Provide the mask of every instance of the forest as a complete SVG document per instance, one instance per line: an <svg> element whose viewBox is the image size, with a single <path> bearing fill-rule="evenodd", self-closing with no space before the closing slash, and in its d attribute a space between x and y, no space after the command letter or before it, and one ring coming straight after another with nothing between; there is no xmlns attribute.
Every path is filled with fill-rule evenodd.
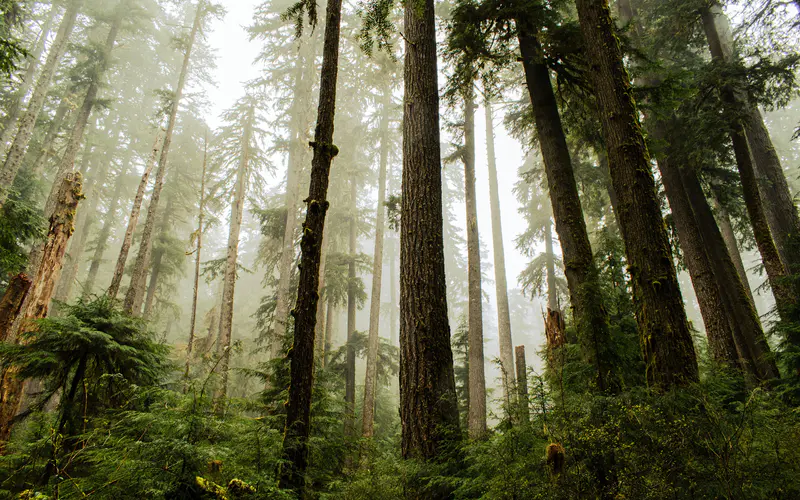
<svg viewBox="0 0 800 500"><path fill-rule="evenodd" d="M357 0L104 0L0 0L0 469L0 499L253 499L609 499L800 499L800 211L800 0Z"/></svg>

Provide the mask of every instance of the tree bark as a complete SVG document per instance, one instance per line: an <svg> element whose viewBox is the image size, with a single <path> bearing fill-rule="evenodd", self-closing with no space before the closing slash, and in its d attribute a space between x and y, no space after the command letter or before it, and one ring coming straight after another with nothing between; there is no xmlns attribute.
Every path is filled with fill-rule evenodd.
<svg viewBox="0 0 800 500"><path fill-rule="evenodd" d="M192 306L191 310L190 321L189 337L187 345L186 362L184 373L184 380L183 393L187 393L191 358L194 346L199 289L199 285L201 270L201 259L205 214L206 192L207 158L208 160L208 132L206 131L204 142L204 150L199 198L198 226L195 235L196 240Z"/></svg>
<svg viewBox="0 0 800 500"><path fill-rule="evenodd" d="M439 112L435 17L433 0L405 3L405 38L403 148L403 173L401 210L400 349L400 410L402 434L401 446L403 458L433 459L443 453L459 435L459 422L447 306L444 254Z"/></svg>
<svg viewBox="0 0 800 500"><path fill-rule="evenodd" d="M319 275L321 244L323 239L325 218L329 206L327 195L331 163L339 150L333 143L342 2L338 0L328 0L326 15L322 66L320 73L320 91L317 121L314 140L311 144L313 151L309 195L305 202L307 206L306 219L302 228L300 272L296 307L292 312L295 321L293 345L289 354L291 379L287 405L286 427L284 436L282 456L285 461L281 468L279 486L300 493L305 492L305 474L308 464L308 440L310 432L310 416L314 369L314 353L317 304L319 299Z"/></svg>
<svg viewBox="0 0 800 500"><path fill-rule="evenodd" d="M619 381L614 369L616 365L616 355L610 333L607 314L604 307L598 271L595 265L578 192L569 151L548 69L545 63L543 50L538 39L538 29L525 19L517 19L517 26L523 67L534 112L534 117L537 134L544 161L555 222L564 258L564 265L573 313L584 358L596 368L595 384L600 391L615 390L619 388Z"/></svg>
<svg viewBox="0 0 800 500"><path fill-rule="evenodd" d="M6 342L15 318L19 315L20 310L32 284L32 280L24 272L12 277L0 302L0 342Z"/></svg>
<svg viewBox="0 0 800 500"><path fill-rule="evenodd" d="M205 0L198 0L195 17L186 48L183 61L170 112L168 124L161 150L155 181L142 234L141 241L130 283L124 302L124 310L130 314L140 315L141 311L146 275L150 263L153 231L155 225L158 206L166 172L169 151L176 122L179 107L188 73L189 65L194 44L201 26L205 11Z"/></svg>
<svg viewBox="0 0 800 500"><path fill-rule="evenodd" d="M219 327L219 338L223 349L220 370L223 378L218 392L215 396L218 405L224 406L227 397L228 387L233 318L234 312L234 294L237 275L238 250L250 169L250 146L252 139L255 115L255 109L250 109L243 129L241 158L236 178L236 183L233 201L231 208L231 220L228 239L226 265L224 276Z"/></svg>
<svg viewBox="0 0 800 500"><path fill-rule="evenodd" d="M468 346L469 368L468 372L469 382L468 432L470 439L482 439L486 434L486 391L483 342L482 293L480 250L480 242L478 228L475 180L475 117L474 90L471 86L465 93L464 146L463 159L464 163L466 220L468 267Z"/></svg>
<svg viewBox="0 0 800 500"><path fill-rule="evenodd" d="M144 302L144 316L150 319L155 302L155 298L159 283L160 275L163 267L164 248L157 249L153 257L150 272L150 278L148 284ZM167 238L171 230L171 224L174 213L174 196L169 196L164 212L161 215L161 222L159 230L160 238L163 242Z"/></svg>
<svg viewBox="0 0 800 500"><path fill-rule="evenodd" d="M492 227L492 233L498 324L498 335L504 397L507 405L511 401L510 392L514 382L514 362L513 345L504 250L501 213L495 150L494 124L491 98L488 94L484 101L488 168L489 174L489 187Z"/></svg>
<svg viewBox="0 0 800 500"><path fill-rule="evenodd" d="M70 0L61 21L60 26L38 78L25 112L20 119L18 129L13 142L6 156L5 161L0 171L0 208L4 205L8 196L8 189L12 184L21 166L24 155L32 136L36 121L42 109L55 72L63 55L76 22L77 14L84 0Z"/></svg>
<svg viewBox="0 0 800 500"><path fill-rule="evenodd" d="M150 175L155 165L158 153L162 129L159 128L151 151L151 155L149 160L142 175L140 183L135 196L133 202L122 244L113 275L111 284L107 293L111 299L116 299L123 276L127 259L132 243L135 230L137 226L145 192Z"/></svg>
<svg viewBox="0 0 800 500"><path fill-rule="evenodd" d="M68 175L62 182L59 191L57 207L51 216L48 234L43 248L42 257L33 278L30 288L8 333L5 337L6 341L17 343L22 332L35 326L35 321L45 317L54 289L56 280L62 264L68 241L74 230L73 223L79 200L83 197L82 190L82 176L78 173ZM6 369L0 376L0 447L9 440L13 419L19 408L24 390L24 381L16 377L15 369Z"/></svg>
<svg viewBox="0 0 800 500"><path fill-rule="evenodd" d="M382 106L382 114L380 127L381 141L378 187L378 196L375 221L375 237L370 305L370 314L364 396L362 419L362 436L367 437L372 437L374 433L374 422L375 396L377 388L377 370L379 343L383 263L383 254L385 227L385 206L389 149L389 107L391 103L391 86L385 85Z"/></svg>
<svg viewBox="0 0 800 500"><path fill-rule="evenodd" d="M753 295L746 269L744 264L737 239L731 222L730 215L723 205L720 202L716 194L712 192L712 197L713 207L716 214L716 220L726 246L736 268L736 270L748 296L751 304L755 304Z"/></svg>
<svg viewBox="0 0 800 500"><path fill-rule="evenodd" d="M616 38L607 0L576 0L577 9L592 79L607 150L613 187L619 202L618 218L625 244L632 284L641 344L646 365L646 379L651 386L665 389L698 381L698 366L664 223L661 215L648 153L639 123L628 74L624 67L619 42Z"/></svg>

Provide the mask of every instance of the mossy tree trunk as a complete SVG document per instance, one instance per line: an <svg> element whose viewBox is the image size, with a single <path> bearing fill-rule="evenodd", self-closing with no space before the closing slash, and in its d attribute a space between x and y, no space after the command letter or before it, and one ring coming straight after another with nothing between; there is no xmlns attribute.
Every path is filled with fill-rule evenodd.
<svg viewBox="0 0 800 500"><path fill-rule="evenodd" d="M625 245L631 277L641 344L646 365L646 377L649 385L663 389L698 381L698 365L671 253L666 228L662 219L649 157L640 126L629 77L623 63L621 50L615 34L607 0L576 0L577 9L606 146L612 183L619 205L617 215Z"/></svg>

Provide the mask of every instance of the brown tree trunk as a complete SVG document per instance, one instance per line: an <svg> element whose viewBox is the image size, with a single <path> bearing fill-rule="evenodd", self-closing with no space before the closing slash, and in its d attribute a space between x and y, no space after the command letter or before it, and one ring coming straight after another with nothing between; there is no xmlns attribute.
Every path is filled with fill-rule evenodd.
<svg viewBox="0 0 800 500"><path fill-rule="evenodd" d="M35 270L34 277L28 293L19 309L19 313L13 321L10 331L5 336L6 342L20 342L20 334L30 328L35 328L35 321L45 317L54 289L56 280L62 264L68 241L74 230L73 223L79 200L83 197L81 190L82 180L80 173L68 174L62 182L59 190L57 206L50 218L50 225L39 266ZM24 390L24 381L16 377L14 369L5 369L0 376L0 447L9 440L13 419L19 408Z"/></svg>
<svg viewBox="0 0 800 500"><path fill-rule="evenodd" d="M194 234L196 240L192 306L191 310L190 319L189 339L187 344L186 363L184 373L184 379L183 392L186 393L188 389L189 374L192 352L194 347L199 287L199 283L201 271L201 264L202 242L204 228L206 193L206 184L208 149L208 132L206 131L204 142L204 153L202 167L199 201L198 228Z"/></svg>
<svg viewBox="0 0 800 500"><path fill-rule="evenodd" d="M639 123L628 74L623 64L622 55L611 17L607 0L575 0L588 58L607 150L613 187L618 198L619 210L617 214L625 244L632 281L640 339L646 365L646 377L650 385L664 389L698 381L698 366L673 262L665 225L661 215L648 153Z"/></svg>
<svg viewBox="0 0 800 500"><path fill-rule="evenodd" d="M178 111L188 73L189 65L194 44L201 26L205 11L205 0L198 0L194 21L185 50L183 61L170 112L168 124L160 154L156 177L141 238L141 241L130 283L124 302L124 310L130 314L140 315L144 295L147 270L150 264L153 232L156 220L158 206L166 172L168 157Z"/></svg>
<svg viewBox="0 0 800 500"><path fill-rule="evenodd" d="M598 272L594 262L566 139L543 51L537 36L538 29L527 20L521 18L517 23L518 35L527 85L533 107L535 124L545 166L556 228L563 253L564 265L573 313L584 358L596 367L595 383L600 391L616 390L620 383L615 373L616 357L611 339L607 314L604 306Z"/></svg>
<svg viewBox="0 0 800 500"><path fill-rule="evenodd" d="M347 315L347 322L345 372L345 412L344 431L346 436L355 436L355 365L356 359L355 350L352 344L354 340L356 331L356 314L357 310L356 297L357 292L356 285L356 267L355 262L357 255L357 222L358 212L356 200L357 194L357 187L354 174L350 181L351 188L350 197L349 241L348 250L349 255L348 272Z"/></svg>
<svg viewBox="0 0 800 500"><path fill-rule="evenodd" d="M17 132L0 171L0 207L5 204L8 194L8 189L12 184L21 166L24 155L31 139L36 122L44 104L54 75L74 28L79 10L83 2L82 0L70 0L61 21L60 26L38 78L34 89L25 112L20 118Z"/></svg>
<svg viewBox="0 0 800 500"><path fill-rule="evenodd" d="M403 458L432 459L440 455L459 434L459 416L456 397L447 303L444 255L441 163L435 14L433 0L405 3L405 38L403 148L403 174L401 211L400 348L400 410L402 434L401 446Z"/></svg>
<svg viewBox="0 0 800 500"><path fill-rule="evenodd" d="M255 115L255 110L251 109L246 119L242 135L242 146L241 159L237 173L235 191L231 211L231 220L228 239L226 265L224 276L219 327L219 337L223 350L220 371L222 375L222 381L218 392L215 396L218 405L224 405L227 397L234 308L234 293L237 274L238 250L250 169L250 151Z"/></svg>
<svg viewBox="0 0 800 500"><path fill-rule="evenodd" d="M729 254L733 261L740 279L750 300L751 304L755 304L753 295L746 269L743 261L739 246L728 211L720 202L716 194L712 192L712 197L713 207L716 214L716 220Z"/></svg>
<svg viewBox="0 0 800 500"><path fill-rule="evenodd" d="M389 152L389 107L391 103L391 87L386 84L384 91L380 129L381 139L380 160L378 186L378 196L375 223L375 239L372 278L372 287L370 299L370 313L363 410L362 415L362 436L367 437L372 437L374 432L374 417L379 341L383 263L383 255L385 224L385 206L388 162Z"/></svg>
<svg viewBox="0 0 800 500"><path fill-rule="evenodd" d="M468 372L469 382L468 432L470 439L482 439L486 434L486 391L483 343L482 293L480 249L477 214L477 204L475 184L475 125L474 120L475 110L473 86L465 92L464 149L463 157L464 163L466 219L468 266L468 346L469 368Z"/></svg>
<svg viewBox="0 0 800 500"><path fill-rule="evenodd" d="M511 403L510 391L514 383L514 358L506 271L502 227L502 219L500 206L495 149L494 126L491 97L487 95L484 102L488 167L489 173L489 187L492 227L492 233L498 324L498 336L504 396L507 406Z"/></svg>
<svg viewBox="0 0 800 500"><path fill-rule="evenodd" d="M138 189L133 202L122 244L113 275L111 284L108 291L108 296L112 299L116 299L123 276L127 259L132 243L134 234L138 221L148 180L156 161L159 150L162 129L159 129L156 135L155 141L151 150L151 155L143 173Z"/></svg>
<svg viewBox="0 0 800 500"><path fill-rule="evenodd" d="M519 411L519 418L523 425L527 425L530 420L529 403L529 399L527 383L527 370L525 352L525 345L520 345L515 348L516 366L517 373L516 374L518 397Z"/></svg>
<svg viewBox="0 0 800 500"><path fill-rule="evenodd" d="M12 277L0 302L0 342L6 342L8 336L14 321L18 315L25 299L32 284L32 280L24 272Z"/></svg>
<svg viewBox="0 0 800 500"><path fill-rule="evenodd" d="M327 194L332 160L338 153L338 149L333 143L341 16L342 5L341 0L328 0L324 39L323 58L320 76L320 91L317 121L314 140L311 144L313 151L309 196L306 200L307 212L302 231L300 272L296 307L292 312L295 321L293 346L289 354L291 379L287 404L286 427L284 436L282 456L285 461L281 468L279 482L280 488L293 490L299 493L305 491L305 474L308 464L308 440L310 432L310 416L314 369L314 353L316 316L318 299L320 256L326 215L328 208Z"/></svg>

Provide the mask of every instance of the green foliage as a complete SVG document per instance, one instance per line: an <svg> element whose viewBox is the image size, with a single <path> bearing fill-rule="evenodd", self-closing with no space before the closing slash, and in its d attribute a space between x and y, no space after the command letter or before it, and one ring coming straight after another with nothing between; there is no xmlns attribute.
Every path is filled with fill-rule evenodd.
<svg viewBox="0 0 800 500"><path fill-rule="evenodd" d="M7 201L0 210L0 282L4 287L8 281L8 277L24 270L28 259L28 250L32 244L38 241L44 236L47 224L38 207L34 201L38 186L36 182L26 170L19 174Z"/></svg>

